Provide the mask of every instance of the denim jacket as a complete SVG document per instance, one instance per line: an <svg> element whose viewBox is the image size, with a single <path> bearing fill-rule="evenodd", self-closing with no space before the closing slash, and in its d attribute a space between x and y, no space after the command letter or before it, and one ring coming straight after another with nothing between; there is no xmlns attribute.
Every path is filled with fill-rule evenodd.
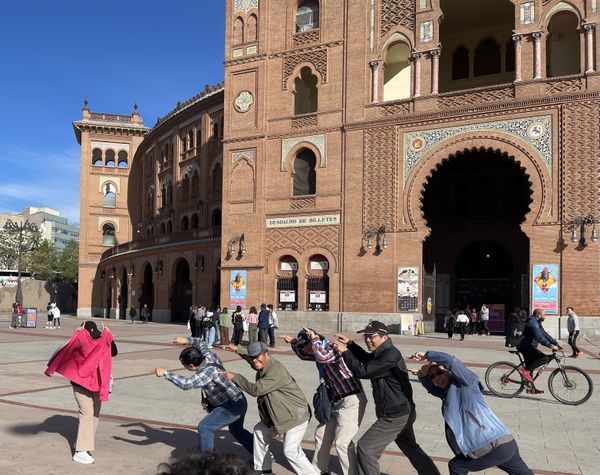
<svg viewBox="0 0 600 475"><path fill-rule="evenodd" d="M443 399L442 412L445 421L454 434L457 444L463 454L467 455L497 440L511 435L509 431L489 407L485 400L480 382L476 374L466 368L462 362L453 356L442 352L428 351L425 356L428 361L437 363L443 366L452 373L451 385L445 390L434 385L430 377L419 378L423 386L433 395Z"/></svg>

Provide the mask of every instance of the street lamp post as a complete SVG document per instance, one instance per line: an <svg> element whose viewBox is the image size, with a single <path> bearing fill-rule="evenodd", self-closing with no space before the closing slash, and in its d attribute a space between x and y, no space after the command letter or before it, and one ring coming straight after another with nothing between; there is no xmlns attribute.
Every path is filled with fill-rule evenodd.
<svg viewBox="0 0 600 475"><path fill-rule="evenodd" d="M26 233L33 232L37 229L35 225L27 220L23 223L19 224L9 219L5 224L5 230L18 234L18 244L17 267L18 276L16 296L16 301L23 304L23 299L21 281L21 275L22 255L24 250L23 243Z"/></svg>

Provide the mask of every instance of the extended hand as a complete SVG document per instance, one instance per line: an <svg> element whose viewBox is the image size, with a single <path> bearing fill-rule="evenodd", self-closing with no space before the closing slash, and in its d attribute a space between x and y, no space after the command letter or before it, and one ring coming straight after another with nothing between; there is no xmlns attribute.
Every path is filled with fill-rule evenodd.
<svg viewBox="0 0 600 475"><path fill-rule="evenodd" d="M157 367L154 371L157 377L163 377L167 370L163 368Z"/></svg>
<svg viewBox="0 0 600 475"><path fill-rule="evenodd" d="M235 375L235 373L227 371L228 372L219 372L219 375L228 380L228 381L232 381Z"/></svg>
<svg viewBox="0 0 600 475"><path fill-rule="evenodd" d="M237 352L239 346L232 343L228 344L221 347L227 351L233 352Z"/></svg>
<svg viewBox="0 0 600 475"><path fill-rule="evenodd" d="M426 361L425 354L425 352L417 352L410 356L409 358L416 361Z"/></svg>
<svg viewBox="0 0 600 475"><path fill-rule="evenodd" d="M288 335L281 335L277 337L280 339L281 339L287 343L293 343L291 342L295 339L294 338Z"/></svg>
<svg viewBox="0 0 600 475"><path fill-rule="evenodd" d="M342 342L339 339L338 342L334 344L334 348L340 353L345 353L343 352L347 351L347 344Z"/></svg>
<svg viewBox="0 0 600 475"><path fill-rule="evenodd" d="M317 335L313 330L306 327L303 327L303 331L307 334L308 338L312 340L313 339L317 337Z"/></svg>
<svg viewBox="0 0 600 475"><path fill-rule="evenodd" d="M350 342L350 340L346 335L342 334L334 334L334 337L337 338L338 342L343 344L346 345Z"/></svg>
<svg viewBox="0 0 600 475"><path fill-rule="evenodd" d="M176 337L176 338L169 341L172 343L178 345L186 345L188 342L187 338L183 337Z"/></svg>

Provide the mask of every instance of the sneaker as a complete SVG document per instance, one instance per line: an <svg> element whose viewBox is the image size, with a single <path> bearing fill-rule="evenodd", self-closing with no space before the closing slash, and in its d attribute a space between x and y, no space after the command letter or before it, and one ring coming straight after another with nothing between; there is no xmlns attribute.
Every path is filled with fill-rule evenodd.
<svg viewBox="0 0 600 475"><path fill-rule="evenodd" d="M81 452L76 452L73 456L73 461L84 464L93 464L95 461L93 457L87 452L83 451L79 451Z"/></svg>
<svg viewBox="0 0 600 475"><path fill-rule="evenodd" d="M521 375L527 381L532 382L532 378L530 372L523 367L519 367L518 370L518 371Z"/></svg>
<svg viewBox="0 0 600 475"><path fill-rule="evenodd" d="M535 388L527 389L526 392L528 394L542 394L545 392L542 390L540 390L534 387Z"/></svg>

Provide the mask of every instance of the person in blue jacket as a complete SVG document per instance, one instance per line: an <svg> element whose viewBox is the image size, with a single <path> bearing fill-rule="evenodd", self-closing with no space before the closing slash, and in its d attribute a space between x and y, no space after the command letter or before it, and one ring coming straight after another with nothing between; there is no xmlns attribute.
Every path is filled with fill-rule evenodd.
<svg viewBox="0 0 600 475"><path fill-rule="evenodd" d="M483 388L476 374L470 370L456 357L442 352L429 351L416 353L410 358L417 361L427 362L420 369L410 371L418 376L421 383L429 393L443 400L442 413L445 423L445 430L447 442L455 455L449 462L449 475L461 475L484 470L491 467L497 467L512 475L534 475L521 457L514 437L489 407L482 392Z"/></svg>

